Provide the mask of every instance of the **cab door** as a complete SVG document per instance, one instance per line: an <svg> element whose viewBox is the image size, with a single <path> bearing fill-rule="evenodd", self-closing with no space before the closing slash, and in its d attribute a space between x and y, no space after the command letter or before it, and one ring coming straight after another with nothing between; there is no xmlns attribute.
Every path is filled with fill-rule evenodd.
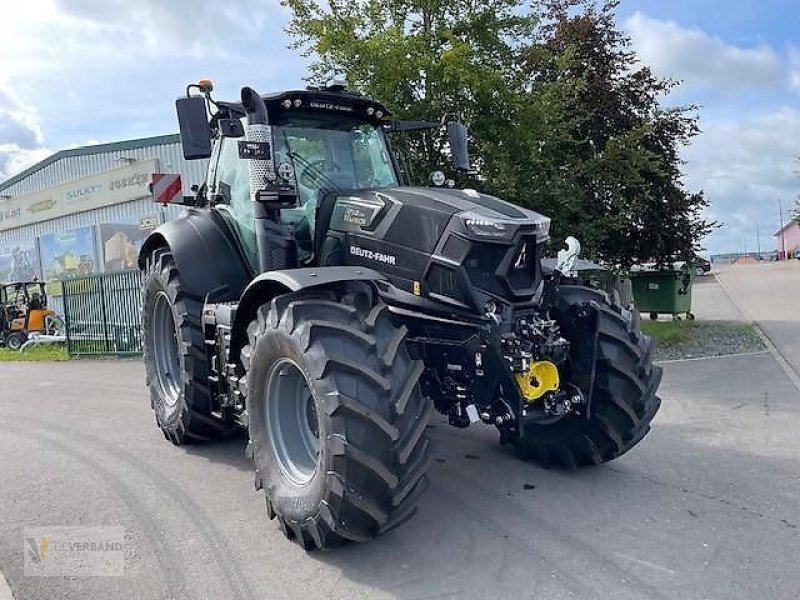
<svg viewBox="0 0 800 600"><path fill-rule="evenodd" d="M248 162L239 158L238 149L238 139L222 137L215 146L215 160L209 187L210 197L216 208L225 214L233 224L249 263L254 272L258 270L258 253L255 230L255 214L253 202L250 197Z"/></svg>

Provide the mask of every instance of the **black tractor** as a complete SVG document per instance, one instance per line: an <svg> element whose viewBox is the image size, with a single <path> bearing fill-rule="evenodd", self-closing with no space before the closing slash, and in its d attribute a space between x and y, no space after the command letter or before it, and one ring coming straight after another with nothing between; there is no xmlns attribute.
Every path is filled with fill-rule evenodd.
<svg viewBox="0 0 800 600"><path fill-rule="evenodd" d="M613 460L643 439L659 407L660 369L652 365L652 341L640 332L639 315L603 292L581 285L574 270L580 244L570 237L554 268L544 270L540 259L549 235L549 218L473 190L449 188L440 172L433 179L440 187L408 187L387 134L441 125L393 120L385 106L336 84L263 96L245 86L239 103L213 100L210 82L200 82L176 102L185 158L210 158L207 180L185 199L186 212L151 233L138 260L146 275L141 325L152 408L164 436L175 444L208 441L245 427L254 463L256 488L265 490L268 517L276 518L284 534L309 549L371 539L409 519L425 486L431 447L426 431L434 409L458 429L481 423L498 428L500 441L518 446L520 454L546 467L574 468ZM450 134L448 148L457 167L468 167L465 125L454 121L440 126Z"/></svg>

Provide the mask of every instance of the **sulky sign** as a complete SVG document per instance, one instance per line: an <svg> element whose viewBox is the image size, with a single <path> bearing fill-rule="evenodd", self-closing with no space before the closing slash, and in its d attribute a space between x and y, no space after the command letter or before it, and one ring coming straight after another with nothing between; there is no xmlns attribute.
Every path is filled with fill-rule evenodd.
<svg viewBox="0 0 800 600"><path fill-rule="evenodd" d="M121 168L110 170L41 191L13 197L0 202L0 231L12 229L33 223L49 220L58 217L143 198L149 195L148 185L150 174L158 170L158 160L146 160L136 162Z"/></svg>

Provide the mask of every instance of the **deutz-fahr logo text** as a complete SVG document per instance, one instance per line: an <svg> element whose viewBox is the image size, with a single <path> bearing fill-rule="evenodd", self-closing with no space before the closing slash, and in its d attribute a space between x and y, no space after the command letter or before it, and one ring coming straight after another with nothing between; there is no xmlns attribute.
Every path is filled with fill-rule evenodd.
<svg viewBox="0 0 800 600"><path fill-rule="evenodd" d="M362 248L358 246L352 245L350 247L350 254L358 257L365 258L369 260L380 262L388 265L395 266L397 258L396 256L382 253Z"/></svg>

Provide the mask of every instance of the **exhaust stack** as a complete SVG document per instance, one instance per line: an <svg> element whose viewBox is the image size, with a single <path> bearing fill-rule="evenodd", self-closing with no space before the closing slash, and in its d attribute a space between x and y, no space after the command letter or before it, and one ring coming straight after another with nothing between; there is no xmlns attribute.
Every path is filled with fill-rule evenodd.
<svg viewBox="0 0 800 600"><path fill-rule="evenodd" d="M241 89L241 100L247 116L247 124L245 128L245 144L247 148L251 200L257 201L259 192L274 185L276 180L276 173L274 160L272 154L272 134L264 101L256 91L246 86ZM240 157L244 157L241 146L240 148Z"/></svg>

